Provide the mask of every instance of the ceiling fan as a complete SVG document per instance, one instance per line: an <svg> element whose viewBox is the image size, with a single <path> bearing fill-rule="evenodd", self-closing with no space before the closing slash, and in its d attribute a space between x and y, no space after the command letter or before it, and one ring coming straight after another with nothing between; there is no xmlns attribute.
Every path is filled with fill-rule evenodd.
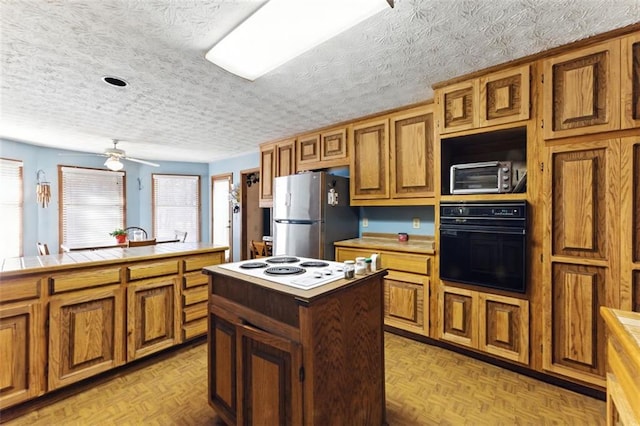
<svg viewBox="0 0 640 426"><path fill-rule="evenodd" d="M107 159L104 164L108 168L113 171L117 171L122 170L124 166L120 160L126 160L139 163L148 165L150 166L159 167L159 164L147 161L126 156L126 152L124 150L116 148L119 141L118 139L113 139L113 148L109 148L105 150L103 154L75 154L78 155L94 155L98 156L107 157Z"/></svg>

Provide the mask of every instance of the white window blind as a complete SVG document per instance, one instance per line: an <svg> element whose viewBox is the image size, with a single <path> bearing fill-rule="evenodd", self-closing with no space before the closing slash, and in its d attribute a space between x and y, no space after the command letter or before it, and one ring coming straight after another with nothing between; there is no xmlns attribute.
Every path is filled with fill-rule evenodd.
<svg viewBox="0 0 640 426"><path fill-rule="evenodd" d="M0 245L0 259L8 257L13 257L22 256L23 252L23 176L23 165L22 161L4 159L0 159L0 181L2 185L0 192L0 215L3 221L3 241Z"/></svg>
<svg viewBox="0 0 640 426"><path fill-rule="evenodd" d="M152 179L153 193L153 231L156 239L174 238L174 231L187 231L186 241L196 242L200 240L200 177L192 175L168 175L154 174Z"/></svg>
<svg viewBox="0 0 640 426"><path fill-rule="evenodd" d="M61 171L61 211L60 215L62 234L60 240L62 244L77 244L107 241L113 238L108 234L117 228L124 228L125 218L125 195L124 172L117 172L93 169L66 167L60 167Z"/></svg>

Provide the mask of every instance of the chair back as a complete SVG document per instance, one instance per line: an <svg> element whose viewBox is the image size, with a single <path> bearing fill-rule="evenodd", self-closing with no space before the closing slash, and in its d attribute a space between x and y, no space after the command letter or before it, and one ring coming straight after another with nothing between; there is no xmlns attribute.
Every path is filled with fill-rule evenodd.
<svg viewBox="0 0 640 426"><path fill-rule="evenodd" d="M138 247L143 246L156 245L156 240L154 237L154 239L138 241L133 241L129 240L128 243L128 247Z"/></svg>
<svg viewBox="0 0 640 426"><path fill-rule="evenodd" d="M256 258L265 257L267 256L267 249L266 244L262 241L258 241L252 240L251 243L251 257L252 259Z"/></svg>
<svg viewBox="0 0 640 426"><path fill-rule="evenodd" d="M181 242L185 242L187 236L187 232L185 231L180 231L176 230L175 232L174 230L175 238L176 239Z"/></svg>
<svg viewBox="0 0 640 426"><path fill-rule="evenodd" d="M46 243L43 243L37 242L37 247L39 256L40 255L50 255L48 247Z"/></svg>
<svg viewBox="0 0 640 426"><path fill-rule="evenodd" d="M129 239L131 240L133 239L134 231L140 231L142 234L142 240L147 240L148 236L147 232L142 228L140 227L135 226L131 226L124 229L127 233Z"/></svg>

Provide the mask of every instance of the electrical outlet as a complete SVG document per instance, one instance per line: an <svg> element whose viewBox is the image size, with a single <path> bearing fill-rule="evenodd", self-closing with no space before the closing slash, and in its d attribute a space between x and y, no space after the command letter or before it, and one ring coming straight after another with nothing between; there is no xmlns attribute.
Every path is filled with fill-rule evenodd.
<svg viewBox="0 0 640 426"><path fill-rule="evenodd" d="M368 218L363 218L362 221L362 227L364 228L368 227Z"/></svg>
<svg viewBox="0 0 640 426"><path fill-rule="evenodd" d="M413 220L413 228L415 229L419 229L420 227L420 219L418 217L414 217Z"/></svg>

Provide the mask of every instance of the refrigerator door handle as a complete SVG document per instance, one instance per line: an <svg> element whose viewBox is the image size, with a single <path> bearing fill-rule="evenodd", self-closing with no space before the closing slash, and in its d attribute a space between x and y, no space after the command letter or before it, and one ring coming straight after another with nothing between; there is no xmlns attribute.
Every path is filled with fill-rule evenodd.
<svg viewBox="0 0 640 426"><path fill-rule="evenodd" d="M312 224L317 222L321 222L321 221L301 220L278 219L277 219L275 219L274 222L284 224Z"/></svg>

